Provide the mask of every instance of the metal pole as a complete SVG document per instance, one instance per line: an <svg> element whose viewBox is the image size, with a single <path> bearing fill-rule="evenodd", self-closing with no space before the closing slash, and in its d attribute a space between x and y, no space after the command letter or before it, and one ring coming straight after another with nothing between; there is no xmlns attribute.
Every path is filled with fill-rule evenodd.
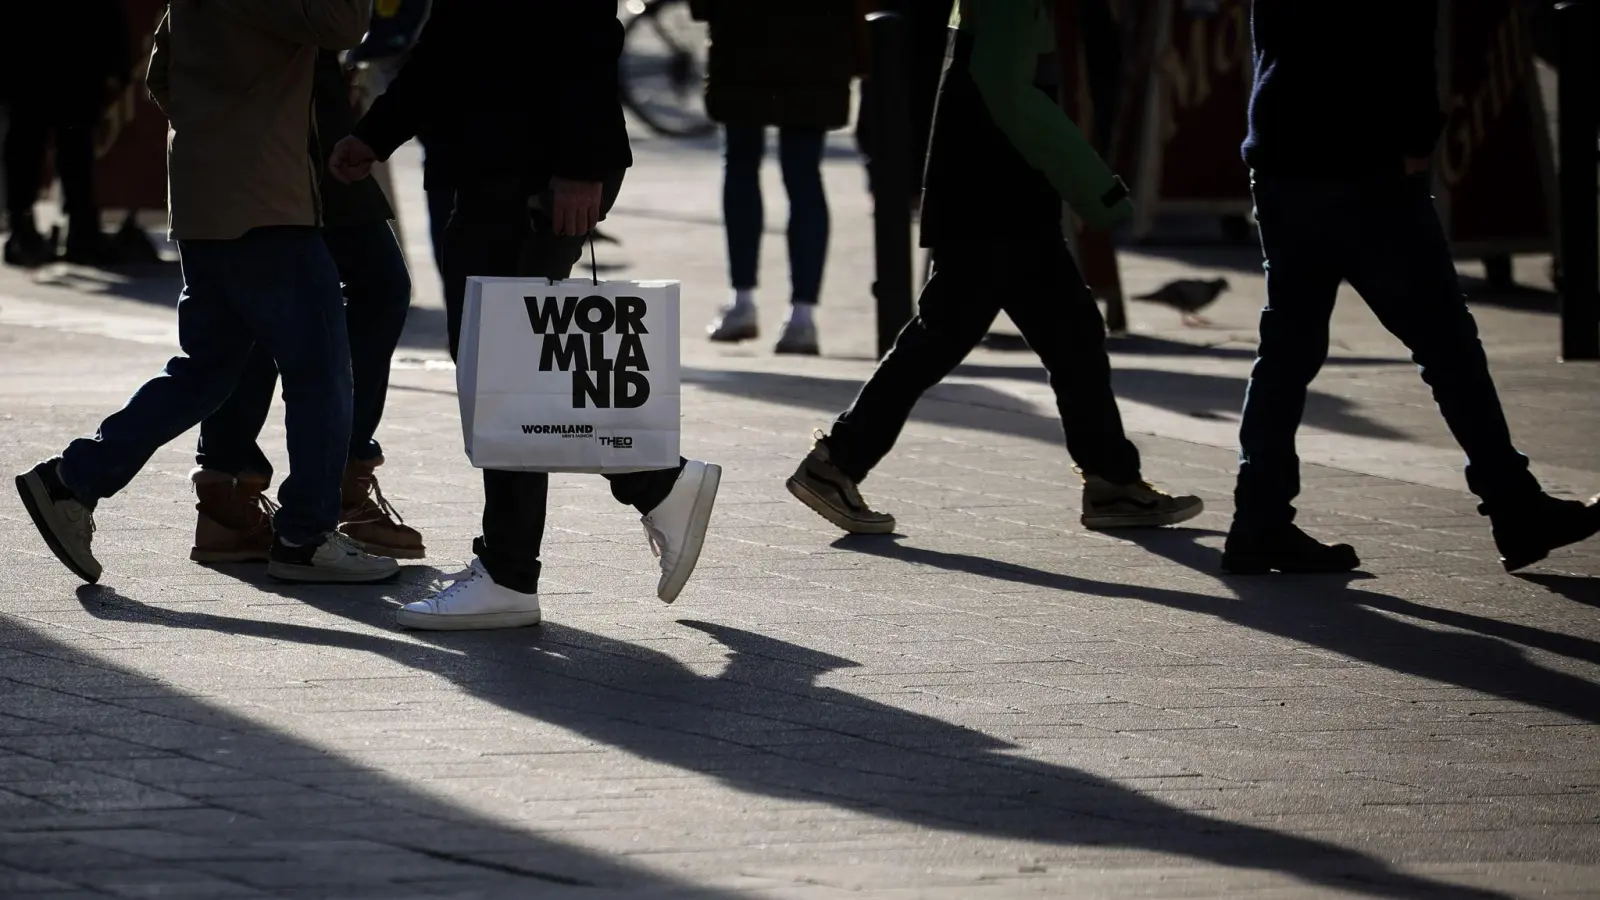
<svg viewBox="0 0 1600 900"><path fill-rule="evenodd" d="M1600 164L1600 150L1597 146L1596 52L1596 4L1587 0L1569 0L1556 6L1556 20L1560 43L1558 104L1559 134L1561 308L1562 358L1568 360L1600 360L1600 207L1597 197L1597 168Z"/></svg>
<svg viewBox="0 0 1600 900"><path fill-rule="evenodd" d="M901 14L882 12L867 15L871 38L870 105L863 113L873 117L876 134L873 162L875 261L876 278L872 289L876 300L878 357L882 358L892 346L899 332L912 319L913 290L910 204L914 187L910 154L910 66L907 22Z"/></svg>

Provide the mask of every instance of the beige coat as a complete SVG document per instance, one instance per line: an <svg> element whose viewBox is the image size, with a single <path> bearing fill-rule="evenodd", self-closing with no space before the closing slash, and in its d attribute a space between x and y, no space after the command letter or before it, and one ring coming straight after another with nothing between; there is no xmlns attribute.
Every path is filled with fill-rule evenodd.
<svg viewBox="0 0 1600 900"><path fill-rule="evenodd" d="M168 116L168 201L171 236L176 240L233 239L258 226L318 226L318 173L311 153L313 68L318 48L337 50L356 46L367 29L371 0L174 0L159 26L147 78L150 95Z"/></svg>

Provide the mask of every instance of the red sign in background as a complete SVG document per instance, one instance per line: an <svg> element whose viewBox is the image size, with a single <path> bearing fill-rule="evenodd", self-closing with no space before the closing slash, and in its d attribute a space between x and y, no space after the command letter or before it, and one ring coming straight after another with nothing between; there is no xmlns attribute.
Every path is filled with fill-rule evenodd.
<svg viewBox="0 0 1600 900"><path fill-rule="evenodd" d="M1532 51L1530 9L1526 0L1472 0L1444 4L1448 38L1441 50L1442 100L1448 118L1435 160L1448 233L1456 246L1508 251L1550 249L1553 243L1552 173L1546 119L1538 99L1538 87Z"/></svg>

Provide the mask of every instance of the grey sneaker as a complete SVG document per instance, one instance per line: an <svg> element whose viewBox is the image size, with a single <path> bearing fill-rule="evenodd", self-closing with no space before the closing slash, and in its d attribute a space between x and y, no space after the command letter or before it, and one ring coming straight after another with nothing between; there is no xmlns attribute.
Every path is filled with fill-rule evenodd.
<svg viewBox="0 0 1600 900"><path fill-rule="evenodd" d="M395 559L368 554L351 538L336 530L324 534L318 543L291 547L279 539L274 541L267 570L268 575L279 580L306 583L369 583L383 581L393 577L400 571Z"/></svg>
<svg viewBox="0 0 1600 900"><path fill-rule="evenodd" d="M757 308L753 305L730 304L724 307L708 329L709 339L714 342L732 343L753 340L759 337L759 325Z"/></svg>
<svg viewBox="0 0 1600 900"><path fill-rule="evenodd" d="M1090 531L1130 527L1153 527L1173 525L1192 519L1203 511L1204 505L1200 498L1192 496L1172 496L1143 481L1120 484L1114 483L1098 476L1085 474L1081 524Z"/></svg>
<svg viewBox="0 0 1600 900"><path fill-rule="evenodd" d="M801 355L816 356L820 354L818 331L815 321L810 319L803 321L787 321L775 346L775 353L782 355Z"/></svg>
<svg viewBox="0 0 1600 900"><path fill-rule="evenodd" d="M828 448L822 444L820 431L813 449L785 484L790 493L821 516L847 532L855 534L887 534L895 532L896 522L892 515L872 510L862 497L856 484L832 463Z"/></svg>
<svg viewBox="0 0 1600 900"><path fill-rule="evenodd" d="M15 481L21 500L48 547L65 566L89 584L97 583L104 571L92 552L92 541L94 530L93 511L77 499L61 480L58 473L59 459L51 459L38 464L27 472L15 477Z"/></svg>

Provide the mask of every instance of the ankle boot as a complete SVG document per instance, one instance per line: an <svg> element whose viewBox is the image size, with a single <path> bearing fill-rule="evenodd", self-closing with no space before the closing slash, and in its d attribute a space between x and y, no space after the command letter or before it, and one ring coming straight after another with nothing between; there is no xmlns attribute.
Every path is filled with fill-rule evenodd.
<svg viewBox="0 0 1600 900"><path fill-rule="evenodd" d="M375 469L384 463L382 456L372 460L349 460L345 471L341 494L341 531L361 545L366 552L398 559L419 559L425 557L426 551L420 533L403 523L403 519L383 495L377 481Z"/></svg>
<svg viewBox="0 0 1600 900"><path fill-rule="evenodd" d="M191 559L198 562L217 563L267 561L273 541L273 515L277 506L264 495L270 484L270 478L252 473L244 473L236 477L227 473L197 468L190 474L198 499L198 519Z"/></svg>
<svg viewBox="0 0 1600 900"><path fill-rule="evenodd" d="M1555 549L1585 540L1600 532L1600 497L1592 498L1586 503L1574 500L1562 500L1540 493L1524 502L1509 504L1482 504L1480 513L1490 516L1493 534L1505 571L1510 572L1543 560Z"/></svg>

